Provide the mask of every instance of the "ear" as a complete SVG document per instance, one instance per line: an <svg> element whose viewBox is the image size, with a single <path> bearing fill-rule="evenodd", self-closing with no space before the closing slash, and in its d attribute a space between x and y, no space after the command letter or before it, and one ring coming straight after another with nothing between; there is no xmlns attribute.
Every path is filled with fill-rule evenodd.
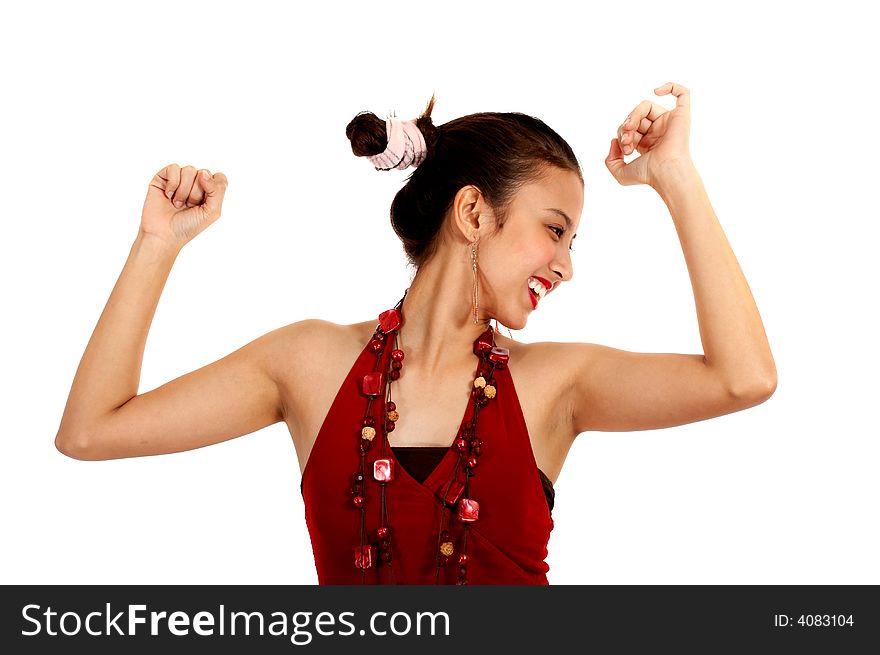
<svg viewBox="0 0 880 655"><path fill-rule="evenodd" d="M457 238L460 234L466 241L471 242L488 233L491 220L491 213L481 191L473 185L464 186L456 193L451 207L452 217L451 223Z"/></svg>

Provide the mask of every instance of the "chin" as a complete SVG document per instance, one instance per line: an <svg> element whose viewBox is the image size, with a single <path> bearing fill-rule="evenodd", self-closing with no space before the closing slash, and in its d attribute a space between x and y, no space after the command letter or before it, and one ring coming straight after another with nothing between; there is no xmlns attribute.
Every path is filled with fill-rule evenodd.
<svg viewBox="0 0 880 655"><path fill-rule="evenodd" d="M495 317L498 323L512 330L520 330L525 327L529 316L527 314L523 316L522 315L515 318L512 317L500 316Z"/></svg>

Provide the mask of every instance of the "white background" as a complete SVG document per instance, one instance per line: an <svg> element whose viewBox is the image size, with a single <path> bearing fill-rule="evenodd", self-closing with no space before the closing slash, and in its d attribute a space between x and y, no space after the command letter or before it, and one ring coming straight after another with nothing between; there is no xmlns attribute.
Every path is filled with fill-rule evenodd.
<svg viewBox="0 0 880 655"><path fill-rule="evenodd" d="M835 2L831 11L806 3L609 3L603 8L567 3L249 3L194 2L180 3L19 3L0 19L0 54L4 63L0 131L3 317L1 580L7 583L316 583L293 446L283 423L216 446L173 455L100 462L79 462L57 453L53 442L76 367L134 240L148 181L171 162L223 171L230 181L221 219L184 249L170 275L147 342L141 392L217 359L272 329L312 316L346 324L372 319L399 299L411 276L387 218L391 199L409 172L378 173L352 154L343 128L359 110L414 118L436 91L435 123L478 111L518 111L539 116L568 140L584 166L585 205L574 255L575 279L533 314L518 341L588 341L639 352L702 353L691 286L674 226L660 197L649 187L619 187L603 164L618 125L643 98L673 107L673 97L655 98L653 88L672 80L692 90L691 153L761 312L778 370L778 391L754 409L680 427L640 432L583 434L576 440L558 482L549 562L551 583L880 583L878 560L877 281L876 49L859 3Z"/></svg>

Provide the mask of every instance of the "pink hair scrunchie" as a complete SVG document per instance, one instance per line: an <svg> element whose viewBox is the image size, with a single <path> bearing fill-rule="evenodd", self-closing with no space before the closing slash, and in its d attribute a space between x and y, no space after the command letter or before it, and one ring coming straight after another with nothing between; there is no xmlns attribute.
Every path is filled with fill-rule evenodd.
<svg viewBox="0 0 880 655"><path fill-rule="evenodd" d="M367 157L377 170L405 169L411 166L417 167L423 160L426 154L426 145L423 134L417 126L415 120L404 120L393 117L389 117L386 121L387 145L383 153Z"/></svg>

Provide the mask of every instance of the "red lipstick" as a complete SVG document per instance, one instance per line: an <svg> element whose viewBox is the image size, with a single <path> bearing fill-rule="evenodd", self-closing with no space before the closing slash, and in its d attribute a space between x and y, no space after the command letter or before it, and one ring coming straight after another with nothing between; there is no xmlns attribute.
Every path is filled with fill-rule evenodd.
<svg viewBox="0 0 880 655"><path fill-rule="evenodd" d="M548 293L552 290L553 284L548 280L539 276L531 276L543 284L545 288Z"/></svg>
<svg viewBox="0 0 880 655"><path fill-rule="evenodd" d="M527 287L528 294L532 304L533 309L536 309L538 305L538 296L531 288Z"/></svg>

